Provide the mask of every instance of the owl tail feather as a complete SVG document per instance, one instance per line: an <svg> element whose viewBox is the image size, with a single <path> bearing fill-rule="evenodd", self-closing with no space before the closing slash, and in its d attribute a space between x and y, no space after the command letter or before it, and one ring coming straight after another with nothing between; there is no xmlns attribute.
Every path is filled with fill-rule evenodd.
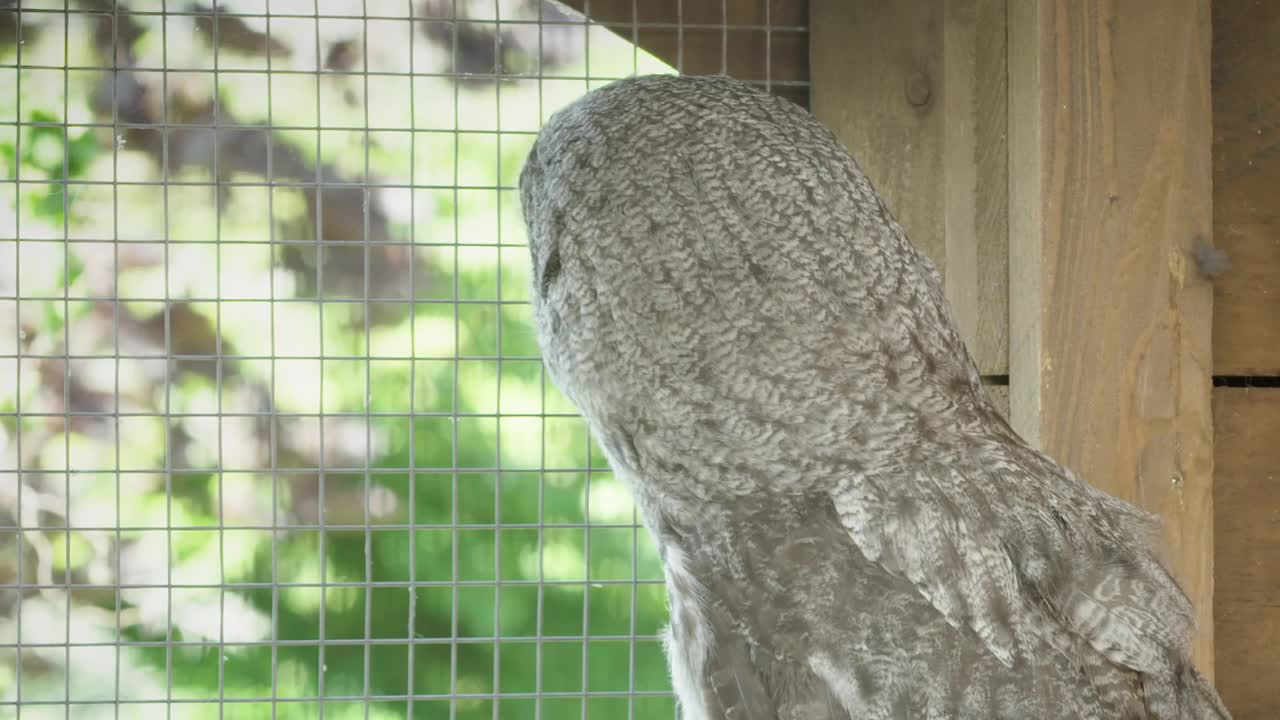
<svg viewBox="0 0 1280 720"><path fill-rule="evenodd" d="M1231 720L1231 716L1213 685L1197 671L1194 667L1188 666L1191 681L1187 688L1188 704L1191 708L1193 717L1211 718L1215 720Z"/></svg>
<svg viewBox="0 0 1280 720"><path fill-rule="evenodd" d="M1149 716L1154 720L1231 720L1231 716L1211 683L1188 662L1178 672L1143 675L1143 689Z"/></svg>

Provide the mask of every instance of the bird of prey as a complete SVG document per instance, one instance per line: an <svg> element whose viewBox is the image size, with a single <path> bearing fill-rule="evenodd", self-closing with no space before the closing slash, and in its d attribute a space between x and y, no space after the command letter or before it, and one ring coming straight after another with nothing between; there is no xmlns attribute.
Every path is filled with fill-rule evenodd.
<svg viewBox="0 0 1280 720"><path fill-rule="evenodd" d="M1230 717L1213 689L1189 660L1192 608L1153 552L1155 518L1094 488L1020 438L996 411L953 324L937 270L909 241L848 151L815 118L794 104L727 77L629 77L593 91L555 114L537 137L521 174L520 191L533 265L533 306L539 341L550 376L584 415L616 473L626 479L663 562L671 619L665 638L674 689L685 720L1120 719L1177 720Z"/></svg>

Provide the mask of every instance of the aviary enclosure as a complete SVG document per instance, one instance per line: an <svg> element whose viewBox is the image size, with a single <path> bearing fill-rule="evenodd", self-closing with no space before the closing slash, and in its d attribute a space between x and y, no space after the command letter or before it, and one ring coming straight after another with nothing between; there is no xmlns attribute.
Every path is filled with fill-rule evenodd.
<svg viewBox="0 0 1280 720"><path fill-rule="evenodd" d="M544 379L528 319L528 262L514 181L534 133L551 112L591 88L636 72L730 73L811 108L853 150L912 237L940 267L967 341L1016 428L1100 486L1164 516L1166 556L1200 611L1197 654L1238 719L1280 715L1280 307L1280 6L1250 1L948 0L578 0L570 7L545 0L12 0L0 4L0 691L0 715L23 718L673 718L675 710L656 633L666 618L660 566L622 488L570 406Z"/></svg>

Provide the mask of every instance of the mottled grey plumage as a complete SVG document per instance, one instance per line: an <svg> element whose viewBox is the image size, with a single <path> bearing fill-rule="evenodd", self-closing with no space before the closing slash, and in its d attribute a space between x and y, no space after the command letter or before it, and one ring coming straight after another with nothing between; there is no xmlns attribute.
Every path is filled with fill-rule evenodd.
<svg viewBox="0 0 1280 720"><path fill-rule="evenodd" d="M950 318L937 273L908 241L850 155L813 117L792 104L726 78L663 77L626 79L595 91L556 114L538 137L520 180L534 266L534 308L541 346L551 376L585 415L617 473L627 478L665 563L672 618L668 648L675 688L687 720L814 720L904 718L1227 718L1216 693L1189 663L1190 604L1150 551L1154 519L1092 488L1018 438L995 411Z"/></svg>

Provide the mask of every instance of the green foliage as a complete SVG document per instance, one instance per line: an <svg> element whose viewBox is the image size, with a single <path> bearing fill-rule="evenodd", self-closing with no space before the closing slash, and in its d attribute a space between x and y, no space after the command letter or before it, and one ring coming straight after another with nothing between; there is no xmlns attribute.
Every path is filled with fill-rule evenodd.
<svg viewBox="0 0 1280 720"><path fill-rule="evenodd" d="M27 131L22 156L23 165L41 170L47 177L58 180L64 180L70 177L81 177L99 152L96 140L88 130L80 132L74 139L68 140L69 130L58 115L44 110L36 109L29 114Z"/></svg>
<svg viewBox="0 0 1280 720"><path fill-rule="evenodd" d="M21 70L23 126L0 138L2 172L25 181L0 202L0 226L19 227L23 239L0 240L0 266L20 266L19 303L0 300L0 481L16 477L6 442L22 428L24 481L44 504L20 554L15 533L0 536L0 571L71 581L86 590L23 598L23 642L47 642L57 652L25 655L21 678L0 658L0 695L35 701L94 700L71 708L73 717L113 717L112 699L130 700L129 717L260 718L366 717L365 696L415 699L370 702L369 718L487 718L525 719L591 716L670 719L674 713L657 633L666 616L660 564L622 486L569 403L545 379L527 305L529 270L514 182L533 136L496 130L535 129L552 108L536 82L462 83L436 76L371 75L357 86L339 76L284 73L271 78L224 67L216 94L229 119L294 128L262 131L282 167L297 158L314 177L316 158L351 187L363 180L412 186L362 198L385 212L387 238L375 244L307 244L318 217L313 198L295 182L268 188L264 172L214 178L214 158L178 152L199 130L171 117L167 136L146 127L107 137L83 122L112 120L88 100L110 86L112 73ZM142 66L207 67L212 54L204 43L159 43L159 16L139 15L141 33L131 47ZM167 112L213 99L197 73L172 73ZM632 67L633 49L612 35L592 33L592 63ZM80 21L66 30L79 64L92 64L93 26ZM24 63L56 51L61 24L23 47ZM364 127L363 91L382 100L370 132L327 129ZM16 608L0 596L0 617L12 643ZM17 94L0 94L0 110L17 118ZM6 366L13 338L30 357ZM275 21L279 38L306 24ZM225 53L223 62L253 63L253 57ZM22 715L36 717L51 706L31 705ZM235 704L176 703L223 698ZM538 691L576 695L531 699ZM633 689L655 695L613 697Z"/></svg>
<svg viewBox="0 0 1280 720"><path fill-rule="evenodd" d="M27 122L32 123L24 128L20 159L15 147L9 144L0 145L0 155L9 167L17 160L23 169L23 177L40 177L53 181L39 191L26 193L26 199L34 215L55 225L61 225L70 200L66 197L65 182L68 178L82 177L85 171L98 155L99 149L95 136L87 129L71 138L69 130L58 115L41 109L33 109L28 115Z"/></svg>

